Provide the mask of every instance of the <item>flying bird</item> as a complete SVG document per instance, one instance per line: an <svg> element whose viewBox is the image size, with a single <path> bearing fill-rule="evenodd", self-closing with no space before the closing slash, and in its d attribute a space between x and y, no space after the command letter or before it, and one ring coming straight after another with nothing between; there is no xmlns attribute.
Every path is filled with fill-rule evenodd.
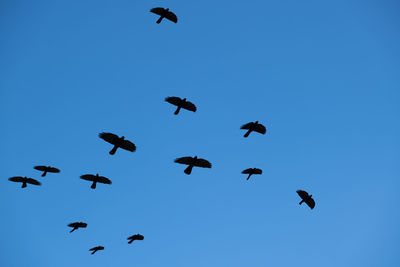
<svg viewBox="0 0 400 267"><path fill-rule="evenodd" d="M300 190L296 190L297 194L301 197L302 200L299 203L300 206L304 201L312 210L315 206L315 202L311 195L309 195L306 191Z"/></svg>
<svg viewBox="0 0 400 267"><path fill-rule="evenodd" d="M140 234L137 234L133 235L127 238L129 240L128 242L130 245L133 241L138 240L143 240L144 238L144 236Z"/></svg>
<svg viewBox="0 0 400 267"><path fill-rule="evenodd" d="M94 247L88 250L91 251L93 252L91 253L92 255L96 252L100 250L104 250L104 247L102 246L98 246Z"/></svg>
<svg viewBox="0 0 400 267"><path fill-rule="evenodd" d="M42 177L46 176L47 173L59 173L60 171L60 170L54 167L48 166L34 166L34 170L35 169L39 171L43 171Z"/></svg>
<svg viewBox="0 0 400 267"><path fill-rule="evenodd" d="M114 155L119 147L120 148L133 152L136 151L136 147L135 144L134 144L128 140L125 140L125 136L119 137L116 135L115 134L102 132L99 135L100 138L113 145L115 145L114 146L110 152L109 150L109 154L112 155Z"/></svg>
<svg viewBox="0 0 400 267"><path fill-rule="evenodd" d="M155 22L158 24L163 20L161 19L165 18L175 23L177 23L178 20L176 15L173 12L169 11L169 8L165 9L166 8L156 7L157 8L153 8L149 11L155 14L160 16L160 18Z"/></svg>
<svg viewBox="0 0 400 267"><path fill-rule="evenodd" d="M84 180L91 181L92 183L91 188L94 189L96 188L96 184L98 183L109 184L113 183L109 179L103 176L99 176L99 174L94 175L92 174L84 174L86 175L81 175L80 178Z"/></svg>
<svg viewBox="0 0 400 267"><path fill-rule="evenodd" d="M69 232L71 233L76 230L80 228L85 228L87 227L87 223L81 222L76 222L68 224L68 227L72 227L73 229Z"/></svg>
<svg viewBox="0 0 400 267"><path fill-rule="evenodd" d="M249 130L245 133L244 137L247 138L252 131L258 132L259 133L264 134L266 133L266 129L265 126L259 123L257 122L259 121L254 121L256 122L250 122L246 124L242 125L240 129L244 129Z"/></svg>
<svg viewBox="0 0 400 267"><path fill-rule="evenodd" d="M175 161L174 162L182 164L189 165L183 172L189 175L190 175L193 167L200 167L207 168L211 168L211 163L205 159L197 158L197 156L193 157L183 157L175 159Z"/></svg>
<svg viewBox="0 0 400 267"><path fill-rule="evenodd" d="M14 182L18 182L22 183L21 189L27 187L27 184L37 185L41 185L42 184L38 181L32 178L17 176L16 177L12 177L7 180Z"/></svg>
<svg viewBox="0 0 400 267"><path fill-rule="evenodd" d="M248 174L248 176L246 180L249 180L252 175L255 174L253 175L258 175L262 174L262 170L257 168L249 168L244 170L243 169L242 174Z"/></svg>
<svg viewBox="0 0 400 267"><path fill-rule="evenodd" d="M195 105L192 103L186 100L186 98L180 99L182 98L176 97L168 97L164 99L166 100L165 101L173 105L177 106L177 108L174 114L177 115L181 109L181 108L194 112L197 110Z"/></svg>

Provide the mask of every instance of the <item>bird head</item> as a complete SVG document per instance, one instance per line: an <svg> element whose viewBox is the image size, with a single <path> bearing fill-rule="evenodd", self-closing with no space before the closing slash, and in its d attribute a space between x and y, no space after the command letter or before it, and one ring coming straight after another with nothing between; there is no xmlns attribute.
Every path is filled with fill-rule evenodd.
<svg viewBox="0 0 400 267"><path fill-rule="evenodd" d="M97 178L99 175L97 172L96 174Z"/></svg>
<svg viewBox="0 0 400 267"><path fill-rule="evenodd" d="M121 138L119 139L124 140L125 136L121 136Z"/></svg>
<svg viewBox="0 0 400 267"><path fill-rule="evenodd" d="M186 101L187 99L188 98L183 98L183 101Z"/></svg>
<svg viewBox="0 0 400 267"><path fill-rule="evenodd" d="M255 124L258 124L258 121L255 121Z"/></svg>
<svg viewBox="0 0 400 267"><path fill-rule="evenodd" d="M169 8L166 8L166 11L169 11Z"/></svg>
<svg viewBox="0 0 400 267"><path fill-rule="evenodd" d="M313 195L309 195L310 199L312 196Z"/></svg>

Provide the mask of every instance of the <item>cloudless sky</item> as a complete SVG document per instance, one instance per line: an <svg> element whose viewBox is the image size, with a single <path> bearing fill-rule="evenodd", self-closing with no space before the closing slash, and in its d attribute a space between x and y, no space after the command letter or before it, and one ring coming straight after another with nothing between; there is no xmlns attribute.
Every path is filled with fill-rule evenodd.
<svg viewBox="0 0 400 267"><path fill-rule="evenodd" d="M343 0L327 1L305 0L255 1L202 1L52 0L23 1L0 0L0 69L1 173L0 267L133 266L153 267L166 266L182 267L349 266L400 266L400 164L400 49L400 3L396 1ZM107 152L113 147L96 136L103 131L123 135L137 145L137 152L119 151L112 157ZM208 159L213 165L212 169L195 168L190 176L183 174L185 166L173 163L174 158L195 155ZM168 96L186 97L199 107L196 113L183 110L177 117L173 115L174 107L163 100ZM178 15L178 24L165 20L159 25L155 23L158 17L148 11L157 6L168 7ZM253 133L246 140L239 128L243 124L256 119L267 126L267 135ZM96 190L90 189L90 183L79 179L80 174L96 173L111 178L113 185L99 184ZM6 179L19 175L33 177L43 182L41 187L29 186L24 189ZM317 202L314 210L299 204L298 188L310 192ZM49 174L43 179L33 165L52 165L61 169L61 174ZM263 174L247 181L241 171L250 167L263 168ZM69 234L67 224L76 221L88 222L88 227ZM126 238L138 232L146 238L128 246ZM106 249L91 256L88 249L102 244Z"/></svg>

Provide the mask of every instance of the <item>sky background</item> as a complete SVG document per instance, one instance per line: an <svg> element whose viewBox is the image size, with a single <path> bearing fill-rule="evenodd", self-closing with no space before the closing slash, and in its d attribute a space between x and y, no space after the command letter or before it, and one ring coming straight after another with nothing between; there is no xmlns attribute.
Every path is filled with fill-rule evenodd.
<svg viewBox="0 0 400 267"><path fill-rule="evenodd" d="M0 198L1 204L0 239L0 267L135 266L155 267L164 266L184 267L345 266L400 266L400 194L400 122L400 36L399 1L362 0L308 1L289 0L271 1L177 1L108 1L100 0L38 1L0 0L0 101L1 139ZM112 157L107 152L113 147L96 136L104 131L123 135L137 145L136 153L120 150ZM212 169L195 168L190 176L183 174L185 166L173 163L174 158L195 155L208 159L213 165ZM196 113L182 110L178 116L173 115L175 108L163 100L168 96L186 97L199 107ZM179 16L177 25L166 20L156 25L157 16L149 12L152 7L168 7ZM90 189L90 183L79 179L80 174L98 173L112 179L112 186L99 184L96 190ZM252 134L244 139L241 124L256 120L267 126L267 135ZM20 175L36 178L43 183L41 187L29 186L25 189L6 179ZM316 201L315 210L299 205L298 188L310 192ZM43 179L33 165L52 165L61 169L61 174L49 174ZM250 167L263 168L263 174L247 181L241 171ZM77 221L88 222L88 227L69 234L68 224ZM126 238L135 233L144 234L145 240L128 245ZM91 256L87 249L102 244L106 249Z"/></svg>

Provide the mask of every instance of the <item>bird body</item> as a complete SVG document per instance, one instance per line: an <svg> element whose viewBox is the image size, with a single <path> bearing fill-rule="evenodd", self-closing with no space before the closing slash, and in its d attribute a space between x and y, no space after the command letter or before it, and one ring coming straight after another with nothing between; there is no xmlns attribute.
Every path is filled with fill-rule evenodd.
<svg viewBox="0 0 400 267"><path fill-rule="evenodd" d="M177 115L182 108L193 112L196 112L197 109L195 105L187 100L186 98L180 99L182 98L176 97L168 97L164 99L166 100L165 101L173 105L177 106L177 108L175 112L174 111L174 115Z"/></svg>
<svg viewBox="0 0 400 267"><path fill-rule="evenodd" d="M93 252L91 253L92 255L98 251L100 250L104 250L104 247L102 246L98 246L94 247L88 250L91 251Z"/></svg>
<svg viewBox="0 0 400 267"><path fill-rule="evenodd" d="M34 169L38 170L43 172L41 176L43 177L46 176L47 173L59 173L60 171L60 170L54 167L48 166L34 166Z"/></svg>
<svg viewBox="0 0 400 267"><path fill-rule="evenodd" d="M188 175L190 175L193 167L196 167L211 168L211 165L212 166L210 162L204 159L199 158L197 156L193 157L183 157L175 159L175 163L190 165L183 171Z"/></svg>
<svg viewBox="0 0 400 267"><path fill-rule="evenodd" d="M42 184L38 181L32 178L17 176L16 177L12 177L7 180L14 182L18 182L22 183L21 189L22 188L26 188L27 186L27 184L37 185L41 185Z"/></svg>
<svg viewBox="0 0 400 267"><path fill-rule="evenodd" d="M299 206L300 205L305 202L312 210L315 206L315 202L311 195L309 195L306 191L300 190L296 190L297 194L301 197L302 200L299 202Z"/></svg>
<svg viewBox="0 0 400 267"><path fill-rule="evenodd" d="M128 242L130 245L133 241L138 240L144 240L144 236L140 234L136 234L134 235L133 235L127 238L129 240Z"/></svg>
<svg viewBox="0 0 400 267"><path fill-rule="evenodd" d="M240 129L244 129L249 130L245 133L244 137L247 138L250 134L250 133L254 131L259 133L264 134L266 133L266 129L265 126L259 123L257 122L259 121L254 121L256 122L250 122L244 125L242 125Z"/></svg>
<svg viewBox="0 0 400 267"><path fill-rule="evenodd" d="M120 148L133 152L136 151L136 147L135 144L134 144L128 140L127 139L126 141L124 136L119 137L116 135L112 133L107 133L103 132L99 134L99 136L100 138L113 145L115 145L114 146L110 152L109 150L109 154L112 155L114 155L119 147Z"/></svg>
<svg viewBox="0 0 400 267"><path fill-rule="evenodd" d="M103 176L99 176L98 172L96 175L90 174L81 175L80 178L84 180L91 181L92 183L91 188L94 189L96 188L96 185L97 183L110 184L112 183L111 180Z"/></svg>
<svg viewBox="0 0 400 267"><path fill-rule="evenodd" d="M83 222L76 222L68 224L68 226L74 228L69 232L71 233L76 230L80 228L86 228L87 226L87 224Z"/></svg>
<svg viewBox="0 0 400 267"><path fill-rule="evenodd" d="M249 180L252 175L255 174L253 175L258 175L262 174L262 170L257 168L249 168L244 170L243 169L242 174L248 174L248 176L246 180Z"/></svg>
<svg viewBox="0 0 400 267"><path fill-rule="evenodd" d="M160 16L160 17L156 22L158 25L162 21L164 17L165 18L175 23L177 23L178 20L176 15L173 12L169 11L169 8L155 7L157 8L153 8L149 11L151 12Z"/></svg>

